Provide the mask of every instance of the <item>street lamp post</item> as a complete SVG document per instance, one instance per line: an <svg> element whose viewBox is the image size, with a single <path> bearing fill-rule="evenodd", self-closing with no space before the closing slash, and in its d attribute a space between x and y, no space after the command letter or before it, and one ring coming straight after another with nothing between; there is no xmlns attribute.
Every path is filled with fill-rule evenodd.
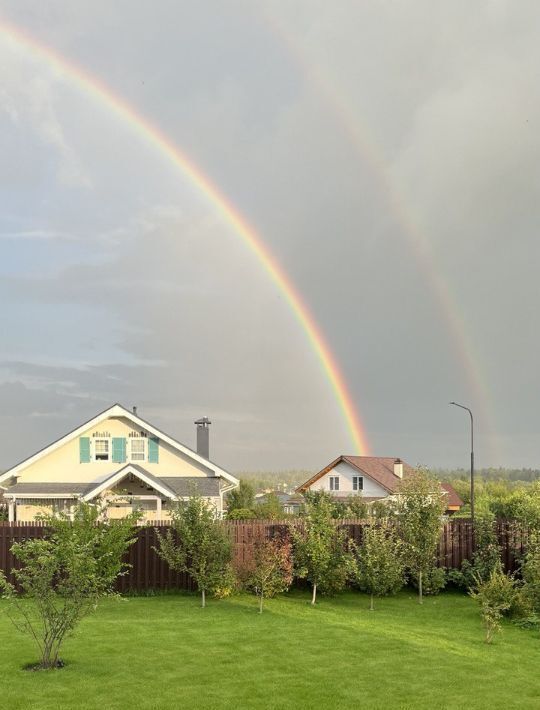
<svg viewBox="0 0 540 710"><path fill-rule="evenodd" d="M470 476L470 496L471 518L471 522L474 528L474 423L472 411L467 407L455 402L450 402L450 404L461 408L467 411L470 415L471 429L471 433Z"/></svg>

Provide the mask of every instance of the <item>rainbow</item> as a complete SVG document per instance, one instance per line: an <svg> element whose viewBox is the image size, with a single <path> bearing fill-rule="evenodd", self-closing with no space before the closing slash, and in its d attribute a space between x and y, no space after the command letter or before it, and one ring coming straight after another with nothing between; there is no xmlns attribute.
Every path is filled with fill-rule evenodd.
<svg viewBox="0 0 540 710"><path fill-rule="evenodd" d="M467 381L471 405L479 410L483 428L490 436L491 455L494 460L500 460L499 452L495 448L496 437L492 434L496 431L493 421L491 397L479 354L474 350L472 334L467 332L466 319L460 312L458 301L436 260L420 215L415 213L411 206L413 201L404 197L404 187L398 188L389 170L374 133L358 113L354 111L347 99L347 92L337 90L337 77L331 76L300 46L285 23L267 7L256 9L255 17L262 17L264 25L286 50L292 64L296 66L300 77L311 87L359 159L368 165L371 173L378 181L381 193L385 196L389 209L401 231L435 302L441 312L447 335L449 347L453 350Z"/></svg>
<svg viewBox="0 0 540 710"><path fill-rule="evenodd" d="M12 46L29 54L53 69L58 75L95 101L106 107L119 119L128 125L137 135L177 169L206 198L221 217L243 241L259 261L285 299L305 334L329 382L342 415L356 453L366 455L369 451L366 432L337 362L307 305L303 301L296 288L255 229L209 178L165 135L154 125L94 76L10 23L0 19L0 35Z"/></svg>

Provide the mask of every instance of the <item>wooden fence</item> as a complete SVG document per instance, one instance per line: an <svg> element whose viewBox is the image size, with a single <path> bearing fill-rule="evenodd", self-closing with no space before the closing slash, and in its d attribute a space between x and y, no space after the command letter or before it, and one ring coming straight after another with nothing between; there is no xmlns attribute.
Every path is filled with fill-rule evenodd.
<svg viewBox="0 0 540 710"><path fill-rule="evenodd" d="M154 548L157 544L156 526L138 527L136 540L125 557L130 566L128 573L118 579L117 590L121 593L154 590L177 589L191 590L195 587L188 575L171 571L167 564L157 555ZM233 559L238 566L247 563L252 558L255 542L286 532L290 523L275 521L227 521L223 524L229 535L233 546ZM442 530L439 546L439 565L448 568L460 568L462 561L472 557L473 539L470 521L461 519L447 522ZM0 522L0 569L13 581L12 570L17 567L17 563L10 551L12 544L25 539L43 537L46 530L43 525L36 524ZM513 572L517 569L527 541L527 530L509 521L500 521L494 525L501 551L501 560L506 571ZM336 521L337 525L346 529L348 536L360 543L364 523L355 519ZM297 520L291 523L300 527L303 521ZM167 523L158 523L157 527L163 529Z"/></svg>

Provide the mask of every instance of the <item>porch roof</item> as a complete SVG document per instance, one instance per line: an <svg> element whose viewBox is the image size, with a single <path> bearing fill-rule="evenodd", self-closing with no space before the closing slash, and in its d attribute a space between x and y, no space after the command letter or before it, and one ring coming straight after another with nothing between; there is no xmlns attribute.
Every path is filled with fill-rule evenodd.
<svg viewBox="0 0 540 710"><path fill-rule="evenodd" d="M216 477L157 477L147 471L142 467L130 464L104 478L90 482L19 482L5 490L4 497L53 497L60 498L81 497L92 498L110 485L114 485L122 480L124 476L131 473L150 484L158 491L173 499L177 497L187 497L194 493L206 497L220 497L220 479Z"/></svg>
<svg viewBox="0 0 540 710"><path fill-rule="evenodd" d="M8 497L16 495L28 496L33 495L37 497L41 495L60 497L76 497L81 496L94 484L75 482L19 482L4 491L4 496Z"/></svg>

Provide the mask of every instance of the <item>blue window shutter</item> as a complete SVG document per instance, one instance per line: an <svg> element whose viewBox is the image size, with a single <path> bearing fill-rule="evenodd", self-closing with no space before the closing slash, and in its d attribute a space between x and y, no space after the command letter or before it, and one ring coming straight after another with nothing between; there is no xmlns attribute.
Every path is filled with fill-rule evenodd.
<svg viewBox="0 0 540 710"><path fill-rule="evenodd" d="M80 463L90 463L90 437L80 437L79 439L80 459Z"/></svg>
<svg viewBox="0 0 540 710"><path fill-rule="evenodd" d="M148 463L159 463L159 444L158 446L159 438L149 438L148 441Z"/></svg>
<svg viewBox="0 0 540 710"><path fill-rule="evenodd" d="M115 463L124 463L126 460L126 439L123 437L114 437L112 440L112 461Z"/></svg>

